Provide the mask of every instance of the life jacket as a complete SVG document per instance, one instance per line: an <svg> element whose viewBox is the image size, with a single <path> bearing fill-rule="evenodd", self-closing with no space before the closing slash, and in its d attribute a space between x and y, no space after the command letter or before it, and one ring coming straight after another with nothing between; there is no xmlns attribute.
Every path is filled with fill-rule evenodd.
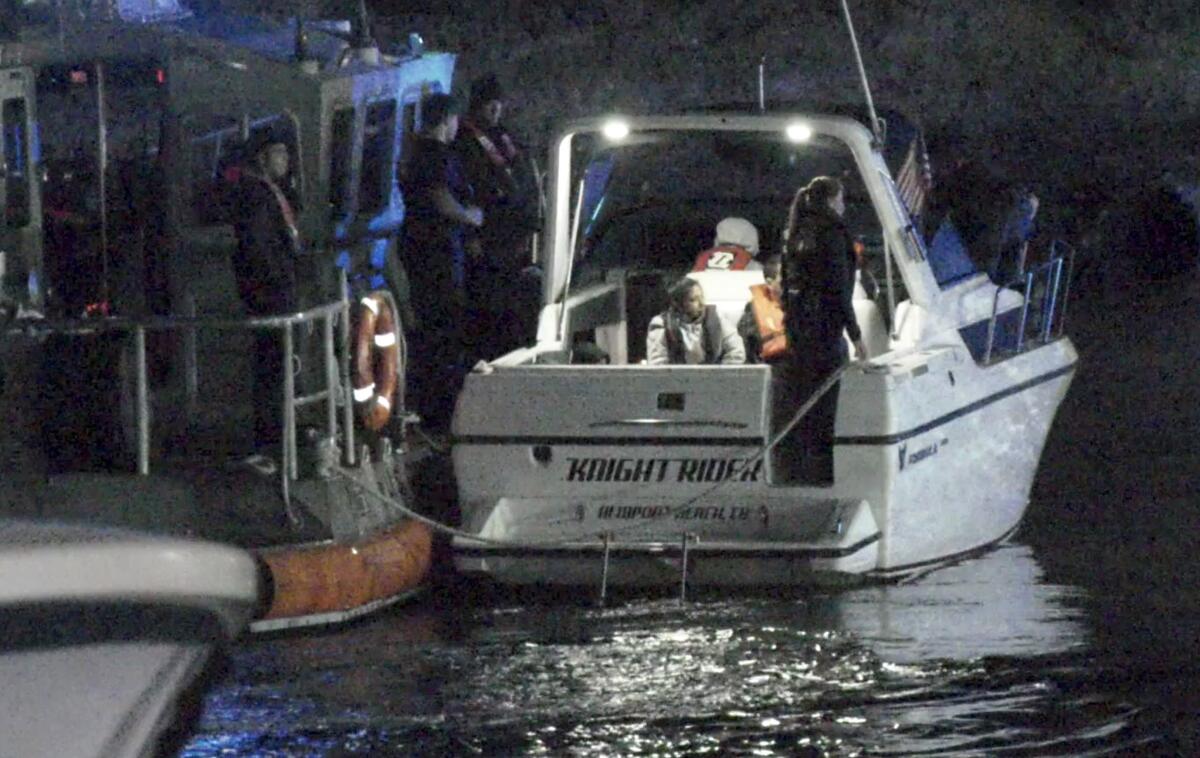
<svg viewBox="0 0 1200 758"><path fill-rule="evenodd" d="M707 305L701 319L701 343L704 349L704 364L716 364L720 362L722 351L722 327L719 315L715 306ZM670 309L662 314L664 326L664 335L670 364L686 364L686 352L682 335L680 319L674 311Z"/></svg>
<svg viewBox="0 0 1200 758"><path fill-rule="evenodd" d="M463 128L480 146L491 163L498 168L508 169L511 163L517 157L517 148L507 133L501 132L499 138L499 145L482 129L469 120L464 118L461 123Z"/></svg>
<svg viewBox="0 0 1200 758"><path fill-rule="evenodd" d="M287 231L294 252L298 253L300 249L300 238L294 210L286 195L277 183L264 174L244 169L240 172L239 176L260 182L268 188L275 200L279 210L281 218Z"/></svg>
<svg viewBox="0 0 1200 758"><path fill-rule="evenodd" d="M745 270L753 259L752 255L742 247L735 245L721 245L700 253L696 258L692 272L709 271L736 271Z"/></svg>
<svg viewBox="0 0 1200 758"><path fill-rule="evenodd" d="M781 303L768 284L751 285L751 307L761 344L760 355L761 359L768 362L778 359L787 351L788 346Z"/></svg>

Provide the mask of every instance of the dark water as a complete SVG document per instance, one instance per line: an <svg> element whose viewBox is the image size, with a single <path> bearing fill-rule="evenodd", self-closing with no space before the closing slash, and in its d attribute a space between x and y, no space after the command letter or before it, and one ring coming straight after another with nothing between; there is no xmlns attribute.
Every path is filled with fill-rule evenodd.
<svg viewBox="0 0 1200 758"><path fill-rule="evenodd" d="M908 583L809 596L724 599L681 604L675 599L632 600L601 609L584 601L545 603L493 598L446 599L401 608L340 631L245 641L230 652L227 669L208 692L195 730L181 756L515 755L929 755L976 756L1200 755L1200 499L1195 495L1200 474L1200 390L1192 357L1200 354L1200 328L1189 315L1200 312L1200 278L1168 287L1153 285L1077 306L1074 337L1081 354L1080 370L1047 444L1026 521L1015 542L981 557L935 571Z"/></svg>
<svg viewBox="0 0 1200 758"><path fill-rule="evenodd" d="M978 558L928 574L910 583L804 597L709 600L684 604L675 599L636 600L601 609L584 603L479 602L453 609L425 602L337 632L248 641L231 652L228 671L209 692L197 730L181 755L685 755L1187 755L1195 742L1198 700L1185 698L1189 682L1158 670L1157 662L1132 660L1106 650L1096 622L1103 615L1087 589L1049 582L1033 548L1016 542ZM1195 669L1178 673L1197 684Z"/></svg>

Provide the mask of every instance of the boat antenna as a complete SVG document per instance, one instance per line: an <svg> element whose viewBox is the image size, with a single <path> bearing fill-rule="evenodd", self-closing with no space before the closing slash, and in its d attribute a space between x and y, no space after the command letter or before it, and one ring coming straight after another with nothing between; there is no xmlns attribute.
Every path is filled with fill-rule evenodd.
<svg viewBox="0 0 1200 758"><path fill-rule="evenodd" d="M302 10L298 10L295 17L294 55L297 62L305 62L308 58L308 37L304 22L304 14Z"/></svg>
<svg viewBox="0 0 1200 758"><path fill-rule="evenodd" d="M872 131L877 141L883 142L883 129L874 107L872 96L856 34L848 5L848 0L840 0L855 56L870 118Z"/></svg>
<svg viewBox="0 0 1200 758"><path fill-rule="evenodd" d="M758 103L760 112L766 112L765 95L765 68L767 56L764 52L760 58L758 69Z"/></svg>
<svg viewBox="0 0 1200 758"><path fill-rule="evenodd" d="M352 43L355 48L363 49L375 47L376 46L365 0L361 0L358 4L356 16L354 23L354 38Z"/></svg>

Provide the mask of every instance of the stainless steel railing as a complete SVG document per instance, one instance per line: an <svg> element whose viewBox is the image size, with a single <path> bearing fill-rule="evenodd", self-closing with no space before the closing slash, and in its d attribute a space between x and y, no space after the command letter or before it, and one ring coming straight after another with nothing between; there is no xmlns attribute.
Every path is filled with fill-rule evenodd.
<svg viewBox="0 0 1200 758"><path fill-rule="evenodd" d="M1068 300L1075 253L1074 248L1066 242L1056 240L1051 243L1048 259L1044 262L997 288L994 296L983 363L988 365L996 354L997 321L1000 316L999 301L1003 293L1018 288L1023 294L1019 323L1013 347L1004 349L1005 358L1022 353L1036 345L1044 344L1062 335L1065 327ZM1035 330L1032 335L1028 334L1031 306L1035 308ZM1057 310L1061 301L1061 311Z"/></svg>

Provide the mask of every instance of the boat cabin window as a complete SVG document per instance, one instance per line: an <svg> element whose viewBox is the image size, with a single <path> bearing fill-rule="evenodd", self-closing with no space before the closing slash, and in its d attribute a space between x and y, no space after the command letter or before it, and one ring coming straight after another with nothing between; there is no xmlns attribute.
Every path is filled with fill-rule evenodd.
<svg viewBox="0 0 1200 758"><path fill-rule="evenodd" d="M0 122L3 132L3 154L0 169L3 173L3 196L4 222L6 226L17 228L27 226L30 222L30 157L28 151L27 128L27 109L25 100L20 98L4 100L0 115Z"/></svg>
<svg viewBox="0 0 1200 758"><path fill-rule="evenodd" d="M192 184L192 208L196 222L202 224L218 223L222 217L223 204L214 202L214 198L223 198L229 179L222 174L231 164L231 154L240 143L238 122L230 116L217 116L210 118L198 118L188 124L190 134L194 135L189 145L188 166Z"/></svg>
<svg viewBox="0 0 1200 758"><path fill-rule="evenodd" d="M351 161L353 153L353 130L354 108L338 108L333 114L331 126L331 140L329 178L329 198L333 219L339 219L349 212L350 199L349 184L351 172Z"/></svg>
<svg viewBox="0 0 1200 758"><path fill-rule="evenodd" d="M355 207L360 215L373 216L388 206L394 181L396 133L396 100L386 100L368 104L364 117L361 155L356 199L351 193L352 171L355 155L354 122L356 111L354 107L339 108L334 112L331 125L330 174L330 207L335 220L341 219Z"/></svg>
<svg viewBox="0 0 1200 758"><path fill-rule="evenodd" d="M394 178L396 130L396 100L386 100L370 104L367 109L364 127L362 163L359 197L359 211L364 214L373 215L386 207L390 199Z"/></svg>

